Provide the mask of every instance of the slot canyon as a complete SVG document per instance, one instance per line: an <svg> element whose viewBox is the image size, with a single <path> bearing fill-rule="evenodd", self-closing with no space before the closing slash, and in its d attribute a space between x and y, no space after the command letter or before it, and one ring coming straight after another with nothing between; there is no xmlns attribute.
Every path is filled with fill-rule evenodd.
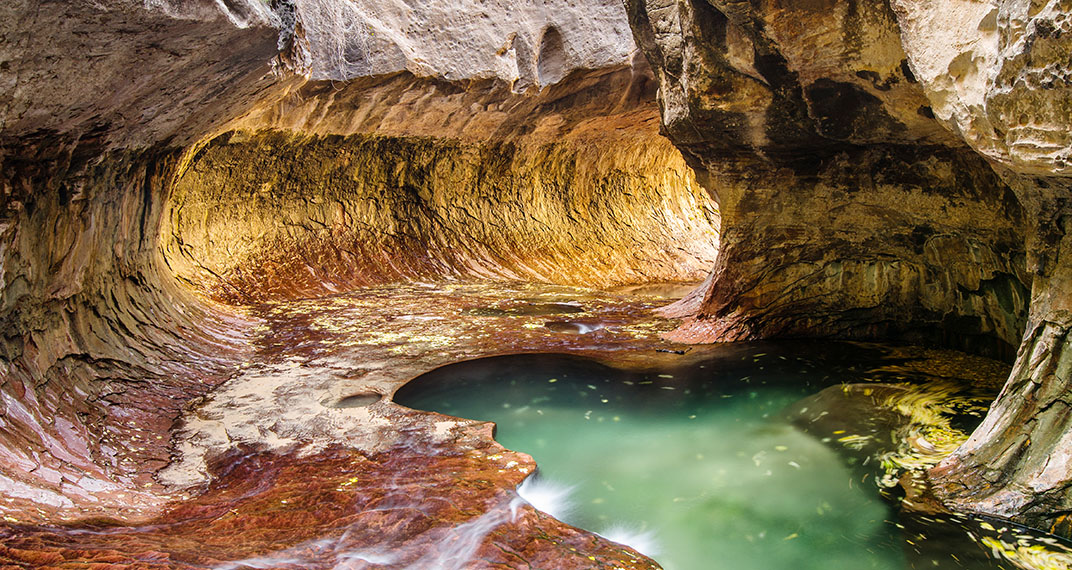
<svg viewBox="0 0 1072 570"><path fill-rule="evenodd" d="M1072 568L1072 155L1072 2L1065 0L122 0L8 0L0 12L0 568L655 569Z"/></svg>

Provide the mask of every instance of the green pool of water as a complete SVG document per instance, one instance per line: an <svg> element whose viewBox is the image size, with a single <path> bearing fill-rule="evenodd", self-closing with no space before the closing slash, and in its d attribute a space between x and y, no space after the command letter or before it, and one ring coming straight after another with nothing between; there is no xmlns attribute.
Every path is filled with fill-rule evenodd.
<svg viewBox="0 0 1072 570"><path fill-rule="evenodd" d="M537 507L559 519L637 548L670 570L816 569L995 568L986 553L956 531L949 545L929 545L925 555L905 544L905 531L891 503L881 498L875 483L829 445L793 426L785 408L829 386L868 379L868 351L855 345L737 345L701 362L650 373L627 373L581 358L562 355L530 355L490 358L448 366L418 378L400 390L394 399L404 406L497 423L496 439L507 448L532 454L539 465L538 480L527 483L521 494Z"/></svg>

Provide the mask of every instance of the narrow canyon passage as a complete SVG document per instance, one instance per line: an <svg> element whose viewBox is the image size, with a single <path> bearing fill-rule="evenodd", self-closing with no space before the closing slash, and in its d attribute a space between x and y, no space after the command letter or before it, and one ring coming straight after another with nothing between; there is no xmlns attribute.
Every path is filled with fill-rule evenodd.
<svg viewBox="0 0 1072 570"><path fill-rule="evenodd" d="M0 568L666 568L1072 568L1070 377L1070 219L1072 17L1064 0L834 0L750 3L709 0L584 0L413 2L390 0L102 0L71 3L19 0L0 9Z"/></svg>

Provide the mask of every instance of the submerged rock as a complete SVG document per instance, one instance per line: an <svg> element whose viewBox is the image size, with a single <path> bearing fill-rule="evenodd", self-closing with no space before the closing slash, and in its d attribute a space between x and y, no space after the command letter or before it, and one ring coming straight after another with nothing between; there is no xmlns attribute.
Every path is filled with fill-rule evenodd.
<svg viewBox="0 0 1072 570"><path fill-rule="evenodd" d="M402 355L425 366L470 356L452 335L374 328L354 344L380 357L311 379L317 396L299 399L280 375L270 392L243 389L263 371L248 364L254 349L271 357L295 348L295 370L347 322L296 315L289 333L257 347L273 303L399 280L489 278L607 286L653 279L688 280L715 266L705 286L666 312L689 319L672 337L693 342L784 336L900 339L953 346L1018 361L1010 380L978 431L931 474L938 493L953 508L998 515L1072 536L1072 415L1069 337L1072 325L1072 212L1070 204L1069 6L1066 0L806 1L649 0L565 2L405 2L100 0L69 3L9 2L0 7L0 186L0 481L5 563L171 560L156 547L163 536L181 564L255 565L311 555L317 564L388 561L383 552L339 550L302 533L321 523L342 533L349 519L315 511L287 512L269 479L231 480L222 470L201 503L167 505L175 496L152 476L173 460L169 439L175 422L235 469L278 476L277 483L325 475L282 448L315 440L328 465L370 461L379 451L334 448L346 432L330 413L356 418L385 404L329 409L361 391L336 393L317 383L345 378L390 393L383 363ZM447 459L465 464L443 492L472 492L463 513L424 515L422 510L371 511L381 534L412 523L472 553L504 558L504 546L539 564L584 567L588 547L602 564L652 566L594 537L527 514L528 529L493 543L461 540L446 528L489 530L507 524L508 494L447 445L423 466L439 476ZM208 394L226 380L217 397L272 403L274 424L221 425ZM518 348L524 340L570 347L579 337L557 334L521 305L494 305L526 329L493 349ZM158 524L75 533L35 526L84 516ZM660 333L666 326L639 310L591 339ZM286 547L227 550L267 527L266 539ZM183 536L227 541L218 551L193 550ZM233 520L228 513L241 493L257 505ZM566 541L529 541L545 523ZM130 546L120 554L95 542L104 535ZM650 66L634 56L627 21ZM418 433L450 436L452 429L425 425ZM244 451L233 461L240 442L278 446ZM660 138L656 86L663 129L682 154ZM914 439L922 451L941 446L926 437ZM1000 535L994 551L1018 551ZM255 308L228 308L216 302L257 303ZM646 356L669 344L644 341ZM366 436L383 426L356 422ZM446 558L462 556L437 542Z"/></svg>
<svg viewBox="0 0 1072 570"><path fill-rule="evenodd" d="M893 0L867 3L837 0L762 4L716 1L631 0L627 3L635 35L657 74L665 131L698 171L698 179L721 200L723 246L707 288L667 312L691 318L674 336L696 342L790 335L899 338L940 343L1017 360L1016 368L983 425L932 474L939 493L952 508L1001 516L1071 537L1072 463L1066 460L1072 426L1068 409L1068 333L1072 328L1072 271L1068 255L1072 88L1067 80L1072 42L1068 2L1012 0L994 2Z"/></svg>

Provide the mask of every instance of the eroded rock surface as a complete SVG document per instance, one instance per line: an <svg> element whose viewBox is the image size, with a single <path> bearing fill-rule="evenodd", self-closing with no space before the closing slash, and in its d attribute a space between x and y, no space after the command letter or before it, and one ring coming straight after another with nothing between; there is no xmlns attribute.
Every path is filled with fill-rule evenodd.
<svg viewBox="0 0 1072 570"><path fill-rule="evenodd" d="M483 478L481 458L431 455L414 463L458 468L431 493L466 501L463 507L385 515L372 500L388 486L374 477L361 482L361 501L335 497L346 512L315 513L314 501L278 518L275 501L323 465L403 463L413 455L320 446L319 455L288 457L282 446L228 459L236 478L246 468L278 483L230 479L223 469L201 503L165 506L174 496L151 476L170 460L169 431L185 404L228 379L241 381L256 320L212 303L185 288L192 283L220 299L247 301L298 296L364 283L428 275L520 277L572 282L694 275L712 246L711 213L676 156L658 139L647 71L635 61L618 2L453 2L415 9L403 2L101 0L73 3L24 0L0 6L0 161L2 172L0 341L0 484L5 564L260 564L268 542L287 544L280 557L309 556L310 564L336 565L340 552L275 523L299 519L343 535L355 513L371 512L378 528L424 521L432 534L408 535L420 549L450 534L441 525L465 525L501 511L517 474ZM706 341L794 335L934 341L1019 359L1010 381L981 429L935 472L939 495L956 508L999 514L1068 535L1068 332L1072 327L1068 189L1068 11L1064 0L964 2L818 0L757 3L717 0L628 0L629 23L655 73L665 131L720 203L723 245L708 286L670 312L692 318L675 338ZM632 562L631 553L528 512L507 521L519 533L473 546L495 565L518 553L528 560ZM153 519L163 527L70 533L30 525L97 514L124 521ZM236 553L197 550L186 537L237 536L267 528L263 542ZM256 159L270 147L285 150L291 179L273 179ZM469 203L428 206L460 198L428 182L442 174L473 190ZM379 269L404 258L406 268L366 275L352 268L380 250ZM400 441L423 442L442 430L424 416ZM212 493L244 495L242 517L231 519ZM521 224L515 211L536 203L573 221L535 216ZM327 172L346 180L305 195L297 187ZM508 541L542 534L558 537L532 553ZM545 183L529 196L507 181L519 173ZM599 260L579 254L564 232L603 252ZM301 204L297 217L282 231L268 220ZM375 215L370 233L353 232L356 211ZM466 214L478 219L477 238L457 236ZM638 261L643 236L652 236L658 255ZM381 182L394 200L367 207ZM488 433L477 433L471 449L489 451ZM279 277L247 278L266 267L280 268ZM655 211L662 198L688 209ZM486 204L509 193L506 212ZM328 421L322 439L343 434ZM264 196L261 218L246 214ZM228 240L213 240L223 220ZM493 481L458 490L460 481ZM557 551L565 543L586 558ZM345 483L325 477L324 490Z"/></svg>
<svg viewBox="0 0 1072 570"><path fill-rule="evenodd" d="M294 0L294 16L299 22L289 54L296 68L315 79L342 80L407 71L416 75L456 81L497 78L520 90L559 83L571 70L604 68L628 62L635 50L628 23L618 0L594 0L581 3L564 0L529 2L458 0L421 4L417 10L411 2L396 0L361 0L346 2L328 2L320 0Z"/></svg>
<svg viewBox="0 0 1072 570"><path fill-rule="evenodd" d="M304 556L308 565L332 566L385 558L354 551L393 532L393 563L427 567L423 554L465 567L472 558L487 558L487 564L651 568L654 563L586 532L574 530L514 502L513 489L532 461L496 447L487 428L462 436L415 412L417 422L389 421L404 448L359 452L335 429L324 437L340 445L310 451L299 447L242 449L237 436L213 450L214 483L185 490L164 486L153 475L174 459L171 432L184 408L242 370L261 322L249 314L211 302L177 278L161 237L175 180L192 170L198 145L235 129L275 128L282 132L251 135L254 141L344 142L330 153L382 136L378 144L407 144L407 137L432 136L450 139L431 150L451 148L508 97L528 111L545 104L540 145L569 134L555 123L567 108L589 104L606 109L606 123L593 125L591 142L628 142L621 150L647 156L653 165L678 164L662 181L681 191L691 184L669 145L647 148L639 141L658 141L651 77L632 72L632 48L624 12L616 2L548 10L545 6L487 5L487 14L431 8L412 12L403 3L364 5L358 19L332 19L343 28L317 27L313 12L343 5L335 2L193 1L57 3L26 0L0 7L0 171L2 175L0 345L0 504L3 565L77 567L90 563L149 567L254 565ZM452 110L453 135L436 122L405 116L436 90L459 99ZM426 501L392 511L381 504L402 471L413 474L409 489L433 488ZM340 64L374 62L368 69L345 68L345 77L379 75L339 98L332 82L310 83L304 74L329 77ZM315 38L315 32L343 33L344 44L374 30L393 34L366 53ZM358 103L363 89L382 79L399 98ZM425 30L444 43L414 40L404 28L423 27L430 19L449 19ZM665 254L667 273L697 263L688 252ZM616 186L612 148L603 174L580 179ZM97 516L99 525L69 531L55 524ZM347 125L311 118L316 110L338 112ZM482 131L473 141L507 145L510 140ZM650 189L653 173L620 173ZM333 508L322 509L326 495L306 492L310 483L337 499ZM478 37L468 37L484 18L495 18ZM367 422L373 443L384 423ZM318 210L296 223L316 227ZM492 96L464 98L467 86ZM453 527L480 530L464 537L452 534ZM549 173L548 177L579 183L567 173ZM397 126L389 135L365 124ZM354 498L331 489L361 490ZM288 493L302 500L287 510ZM426 478L434 472L444 476L439 485ZM616 128L644 126L617 136ZM574 117L571 133L585 130ZM576 188L576 197L599 196Z"/></svg>
<svg viewBox="0 0 1072 570"><path fill-rule="evenodd" d="M0 478L5 514L16 513L21 521L80 517L96 513L135 518L157 509L165 498L155 493L150 473L168 462L167 431L185 403L225 378L243 351L245 320L197 300L164 267L155 241L165 188L180 156L178 145L234 116L265 84L266 60L276 52L276 30L238 29L222 18L176 20L129 3L63 3L15 2L1 7L0 69L5 86L0 104L0 260L0 324L5 332L0 347ZM219 99L225 85L231 97Z"/></svg>
<svg viewBox="0 0 1072 570"><path fill-rule="evenodd" d="M292 298L399 280L473 277L599 286L650 281L702 280L713 264L718 245L718 209L670 143L658 135L653 83L644 65L573 74L566 82L533 95L516 95L499 80L463 87L404 75L351 83L343 90L324 83L308 84L275 104L259 108L235 123L241 128L196 148L173 190L164 227L168 264L181 278L229 302Z"/></svg>
<svg viewBox="0 0 1072 570"><path fill-rule="evenodd" d="M706 292L677 307L671 314L694 317L676 336L695 341L717 341L776 336L892 337L950 344L1010 357L1023 331L1027 290L1020 225L1023 213L1013 194L986 163L934 122L923 89L915 82L900 46L894 14L882 3L837 2L775 3L759 8L736 2L669 2L637 0L628 4L637 38L656 71L666 132L698 171L700 181L718 196L723 221L720 256Z"/></svg>
<svg viewBox="0 0 1072 570"><path fill-rule="evenodd" d="M1066 514L1072 506L1072 474L1067 457L1072 430L1069 411L1069 332L1072 328L1072 253L1069 241L1072 181L1068 158L1072 150L1072 85L1068 78L1072 41L1069 3L1012 1L974 3L951 1L932 4L899 0L893 2L903 26L904 44L938 117L992 163L1015 192L1027 215L1025 229L1032 292L1028 325L1012 376L983 425L966 444L934 472L939 494L958 509L1002 515L1069 536L1072 526ZM956 26L946 15L958 14Z"/></svg>
<svg viewBox="0 0 1072 570"><path fill-rule="evenodd" d="M636 0L628 3L635 32L659 79L666 132L699 170L699 179L721 197L722 250L706 292L676 307L672 313L694 317L677 336L702 341L784 335L887 335L918 339L918 325L945 332L930 338L1017 357L1013 374L981 428L933 473L939 494L952 508L998 515L1069 536L1069 488L1068 351L1072 282L1068 268L1069 124L1069 4L1059 1L833 1L766 3Z"/></svg>

